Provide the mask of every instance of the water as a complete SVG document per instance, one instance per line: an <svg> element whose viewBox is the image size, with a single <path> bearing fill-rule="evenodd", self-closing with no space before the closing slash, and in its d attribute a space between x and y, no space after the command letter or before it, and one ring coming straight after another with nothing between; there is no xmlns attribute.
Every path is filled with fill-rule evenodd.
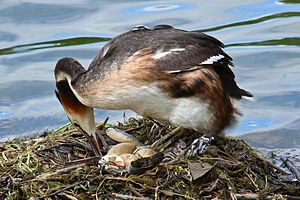
<svg viewBox="0 0 300 200"><path fill-rule="evenodd" d="M105 1L77 0L71 3L55 0L38 1L34 0L22 1L15 1L3 0L0 7L0 141L15 137L37 133L45 129L55 129L68 122L66 116L61 106L54 95L55 85L53 70L57 60L63 57L72 57L80 61L86 68L99 50L109 39L138 25L143 24L150 27L159 24L169 24L179 28L196 31L202 31L218 38L226 44L225 51L234 58L236 79L240 86L255 94L255 102L239 102L243 114L237 127L228 131L229 135L244 137L255 146L276 148L281 147L299 147L300 141L300 31L300 5L298 0L265 1L261 0L219 1L167 1ZM110 115L110 122L123 119L124 111L114 111L96 110L96 121L102 121ZM126 111L127 116L134 114Z"/></svg>

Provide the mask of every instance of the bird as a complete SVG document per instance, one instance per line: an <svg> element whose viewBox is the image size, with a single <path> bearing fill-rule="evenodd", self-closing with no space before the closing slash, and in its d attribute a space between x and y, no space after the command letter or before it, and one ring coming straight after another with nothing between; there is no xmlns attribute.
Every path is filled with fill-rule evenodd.
<svg viewBox="0 0 300 200"><path fill-rule="evenodd" d="M250 92L240 88L235 81L235 76L231 69L234 65L231 57L223 50L224 44L217 39L204 33L188 31L175 28L169 25L161 24L151 28L141 25L135 27L128 31L117 36L106 43L89 65L87 70L75 59L68 57L63 58L58 61L54 71L56 82L56 95L73 125L79 129L87 138L96 156L102 156L100 145L97 140L94 113L94 108L113 110L131 110L142 116L168 123L174 126L205 133L209 135L218 135L234 125L240 112L234 105L234 101L253 96Z"/></svg>

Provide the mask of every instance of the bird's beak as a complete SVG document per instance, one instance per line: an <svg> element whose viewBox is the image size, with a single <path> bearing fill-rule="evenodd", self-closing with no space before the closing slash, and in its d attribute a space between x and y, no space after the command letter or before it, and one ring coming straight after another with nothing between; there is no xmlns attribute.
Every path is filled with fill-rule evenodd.
<svg viewBox="0 0 300 200"><path fill-rule="evenodd" d="M78 128L81 133L84 134L90 144L95 155L98 156L102 157L101 149L99 143L97 139L96 130L95 120L94 117L94 112L93 108L88 107L84 105L80 102L77 99L72 93L68 95L63 94L65 93L60 93L56 91L56 95L63 107L69 119L74 126Z"/></svg>
<svg viewBox="0 0 300 200"><path fill-rule="evenodd" d="M92 148L93 151L96 157L97 156L102 157L101 149L97 138L96 132L92 132L95 134L89 134L83 130L80 126L77 126L75 125L78 129L87 139Z"/></svg>

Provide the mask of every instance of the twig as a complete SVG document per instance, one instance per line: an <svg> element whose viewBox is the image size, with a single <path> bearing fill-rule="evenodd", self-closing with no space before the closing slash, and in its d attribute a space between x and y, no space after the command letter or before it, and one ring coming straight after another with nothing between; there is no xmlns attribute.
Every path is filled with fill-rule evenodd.
<svg viewBox="0 0 300 200"><path fill-rule="evenodd" d="M268 183L268 179L266 175L265 176L265 189L267 189Z"/></svg>
<svg viewBox="0 0 300 200"><path fill-rule="evenodd" d="M246 171L245 173L249 179L251 183L255 186L256 190L259 191L259 187L257 185L251 177Z"/></svg>
<svg viewBox="0 0 300 200"><path fill-rule="evenodd" d="M285 174L289 174L287 172L280 168L268 161L264 159L258 154L256 150L255 150L251 147L243 140L241 140L246 146L254 152L254 154L258 159L267 164L273 168L274 168L280 171Z"/></svg>
<svg viewBox="0 0 300 200"><path fill-rule="evenodd" d="M158 185L155 189L155 200L158 200L158 190L159 186Z"/></svg>
<svg viewBox="0 0 300 200"><path fill-rule="evenodd" d="M255 200L259 198L259 194L251 193L246 193L244 194L235 194L235 195L237 199L248 200ZM264 198L267 200L268 199L272 199L272 196L268 196Z"/></svg>
<svg viewBox="0 0 300 200"><path fill-rule="evenodd" d="M103 123L104 124L102 124L104 128L109 119L109 117L107 117Z"/></svg>
<svg viewBox="0 0 300 200"><path fill-rule="evenodd" d="M88 164L84 163L80 163L82 164L74 165L64 168L60 169L52 173L43 175L39 177L38 178L37 180L41 179L45 179L49 178L49 177L54 175L58 173L66 172L73 169L86 166Z"/></svg>
<svg viewBox="0 0 300 200"><path fill-rule="evenodd" d="M150 120L161 128L164 128L166 126L156 120L149 117L147 118L150 119Z"/></svg>
<svg viewBox="0 0 300 200"><path fill-rule="evenodd" d="M106 151L108 151L108 145L105 139L105 137L104 139L102 132L103 134L103 129L104 129L106 124L109 119L109 117L107 117L104 122L100 125L100 130L98 129L96 129L96 134L99 138L103 146L103 149Z"/></svg>
<svg viewBox="0 0 300 200"><path fill-rule="evenodd" d="M294 196L286 195L282 195L283 197L289 200L300 200L300 196Z"/></svg>
<svg viewBox="0 0 300 200"><path fill-rule="evenodd" d="M159 189L157 190L169 196L180 196L185 198L186 199L190 199L195 200L195 199L189 196L178 193L173 192L165 190L159 190Z"/></svg>
<svg viewBox="0 0 300 200"><path fill-rule="evenodd" d="M232 200L237 200L237 198L235 194L233 192L233 188L229 185L231 184L227 183L230 196Z"/></svg>
<svg viewBox="0 0 300 200"><path fill-rule="evenodd" d="M300 173L299 171L295 166L291 160L289 160L289 158L284 157L286 156L281 156L280 158L283 162L283 163L289 170L290 171L292 172L298 181L300 181Z"/></svg>
<svg viewBox="0 0 300 200"><path fill-rule="evenodd" d="M100 140L103 146L104 151L108 151L108 145L102 133L103 133L103 130L100 130L96 129L96 133Z"/></svg>
<svg viewBox="0 0 300 200"><path fill-rule="evenodd" d="M72 161L68 161L64 164L76 164L81 163L79 164L85 163L85 164L89 163L93 163L96 159L96 161L100 160L100 156L92 156L94 157L90 157L81 159L74 160Z"/></svg>
<svg viewBox="0 0 300 200"><path fill-rule="evenodd" d="M105 179L110 180L116 180L127 181L131 179L124 177L105 177Z"/></svg>
<svg viewBox="0 0 300 200"><path fill-rule="evenodd" d="M161 138L153 143L150 147L157 151L163 151L165 148L179 139L187 132L187 129L184 129L180 127L177 127L166 135L165 135Z"/></svg>
<svg viewBox="0 0 300 200"><path fill-rule="evenodd" d="M83 181L81 181L77 183L61 189L55 192L51 193L47 195L42 196L34 199L35 200L39 200L49 197L53 196L61 192L76 186L81 184Z"/></svg>
<svg viewBox="0 0 300 200"><path fill-rule="evenodd" d="M58 133L64 129L70 126L72 124L70 123L69 123L65 125L55 131L48 135L43 139L34 143L30 148L26 149L24 153L23 154L23 155L27 155L30 152L36 149L37 148L50 137L53 135L57 134ZM71 130L67 131L70 132L77 130L75 129L73 129Z"/></svg>
<svg viewBox="0 0 300 200"><path fill-rule="evenodd" d="M236 194L234 195L238 198L236 199L247 200L254 200L259 199L259 194L251 193L247 193L243 194ZM287 199L290 200L300 200L300 197L287 195L281 195L282 197ZM273 199L273 196L267 195L269 196L265 196L264 199L269 200L269 199Z"/></svg>
<svg viewBox="0 0 300 200"><path fill-rule="evenodd" d="M126 199L139 200L149 200L149 198L143 197L138 197L127 195L120 194L116 193L112 193L112 195L118 198Z"/></svg>
<svg viewBox="0 0 300 200"><path fill-rule="evenodd" d="M132 192L137 196L141 197L145 197L137 191L129 184L128 185L128 189Z"/></svg>
<svg viewBox="0 0 300 200"><path fill-rule="evenodd" d="M136 127L124 130L124 131L128 133L129 132L135 131L140 129L144 127L144 125L143 125Z"/></svg>
<svg viewBox="0 0 300 200"><path fill-rule="evenodd" d="M156 187L144 186L155 191L157 190L159 192L163 193L168 196L176 196L185 197L183 198L188 199L195 200L194 198L183 194L177 193L167 190L161 190L157 188L159 187Z"/></svg>

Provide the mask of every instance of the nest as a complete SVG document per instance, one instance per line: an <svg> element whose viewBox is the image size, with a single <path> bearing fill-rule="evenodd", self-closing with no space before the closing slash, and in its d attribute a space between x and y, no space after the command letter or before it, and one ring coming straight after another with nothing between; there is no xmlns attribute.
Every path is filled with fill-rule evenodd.
<svg viewBox="0 0 300 200"><path fill-rule="evenodd" d="M201 155L191 157L173 158L175 159L159 165L141 175L135 175L111 169L99 164L86 140L80 132L69 124L57 130L50 132L46 131L39 135L25 138L9 140L0 146L0 199L36 199L68 199L72 200L79 199L300 199L300 184L293 174L289 173L260 157L258 153L242 140L229 137L215 139L212 145ZM117 124L117 128L125 130L145 144L150 144L173 129L172 127L162 125L147 119L140 119L130 118L123 126ZM184 139L187 145L195 138L200 136L191 130ZM98 128L100 132L104 133L106 128L115 126L99 124ZM109 145L114 143L108 140Z"/></svg>

